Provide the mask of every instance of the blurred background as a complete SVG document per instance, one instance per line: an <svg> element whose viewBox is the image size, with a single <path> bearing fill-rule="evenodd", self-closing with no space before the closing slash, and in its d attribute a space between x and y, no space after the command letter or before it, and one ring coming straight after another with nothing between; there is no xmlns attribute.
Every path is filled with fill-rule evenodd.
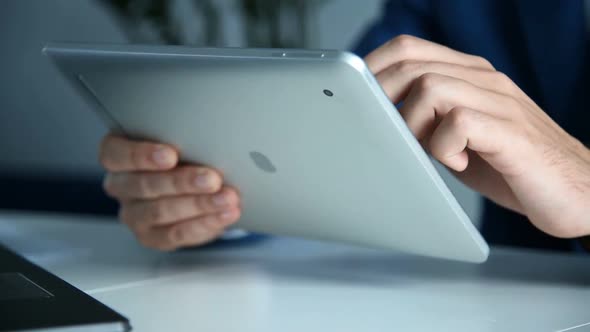
<svg viewBox="0 0 590 332"><path fill-rule="evenodd" d="M98 145L106 130L84 102L66 83L40 51L46 42L55 41L94 43L157 43L214 46L313 48L351 50L372 22L379 18L383 0L150 0L4 0L0 14L0 74L0 208L103 214L115 214L117 205L102 193L101 184L103 172L97 160ZM479 197L456 181L448 172L439 166L445 180L473 221L478 223L480 208Z"/></svg>

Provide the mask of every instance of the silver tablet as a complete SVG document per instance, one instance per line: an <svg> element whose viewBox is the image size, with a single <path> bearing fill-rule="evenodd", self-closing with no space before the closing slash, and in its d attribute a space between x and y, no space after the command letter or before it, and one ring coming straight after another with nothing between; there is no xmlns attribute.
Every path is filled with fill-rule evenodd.
<svg viewBox="0 0 590 332"><path fill-rule="evenodd" d="M53 44L43 48L62 72L91 103L110 128L132 137L169 143L179 147L183 161L208 165L222 170L228 183L238 188L242 196L242 218L237 225L251 231L347 242L360 245L396 249L416 254L472 262L484 262L488 256L489 248L436 171L430 160L362 60L348 52L268 49L219 49L170 46L92 45Z"/></svg>

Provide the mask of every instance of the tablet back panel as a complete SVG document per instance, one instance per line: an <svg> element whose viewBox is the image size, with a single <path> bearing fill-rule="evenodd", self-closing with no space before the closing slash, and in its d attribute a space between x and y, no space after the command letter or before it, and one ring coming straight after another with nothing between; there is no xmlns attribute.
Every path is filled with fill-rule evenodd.
<svg viewBox="0 0 590 332"><path fill-rule="evenodd" d="M180 150L184 161L213 166L222 170L228 183L238 188L242 196L243 213L239 226L253 231L340 241L363 245L396 249L422 255L482 263L488 256L488 247L444 183L392 104L387 98L361 59L346 52L255 49L195 49L183 47L148 46L96 46L50 45L45 49L65 75L89 100L109 126L130 136L175 144Z"/></svg>

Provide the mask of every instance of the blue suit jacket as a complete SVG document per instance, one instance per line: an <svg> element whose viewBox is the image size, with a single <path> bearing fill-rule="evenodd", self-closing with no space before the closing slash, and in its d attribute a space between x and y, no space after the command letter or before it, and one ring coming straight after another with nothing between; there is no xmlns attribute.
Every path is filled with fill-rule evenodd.
<svg viewBox="0 0 590 332"><path fill-rule="evenodd" d="M590 143L590 108L589 104L590 78L589 34L585 27L584 8L583 0L443 0L394 0L387 2L381 19L370 28L355 50L360 55L364 55L388 40L400 34L410 34L440 43L461 51L482 56L489 60L496 68L509 76L558 123L571 134L586 143ZM485 201L482 233L490 243L564 250L572 250L571 242L550 237L534 228L524 217L499 207L490 201Z"/></svg>

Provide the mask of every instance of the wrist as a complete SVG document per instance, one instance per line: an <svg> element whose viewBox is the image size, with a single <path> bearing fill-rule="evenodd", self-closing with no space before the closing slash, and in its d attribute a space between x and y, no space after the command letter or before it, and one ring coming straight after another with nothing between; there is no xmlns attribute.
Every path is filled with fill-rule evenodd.
<svg viewBox="0 0 590 332"><path fill-rule="evenodd" d="M560 144L538 144L536 156L528 160L528 171L518 175L505 177L523 208L523 212L533 224L546 233L559 238L576 238L590 234L590 221L587 216L590 215L590 165L590 150L578 140L568 135L567 137L562 137Z"/></svg>

